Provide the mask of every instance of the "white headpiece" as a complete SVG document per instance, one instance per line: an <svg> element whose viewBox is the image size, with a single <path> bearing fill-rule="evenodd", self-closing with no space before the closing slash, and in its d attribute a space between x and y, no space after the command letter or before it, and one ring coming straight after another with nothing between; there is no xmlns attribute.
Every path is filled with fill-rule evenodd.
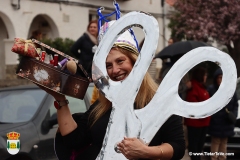
<svg viewBox="0 0 240 160"><path fill-rule="evenodd" d="M138 47L137 48L137 43L134 39L132 35L129 30L126 30L125 32L120 35L114 43L113 47L119 47L127 50L132 52L137 55L139 54ZM99 37L98 35L99 42L100 42L105 34L112 25L116 20L113 20L109 22L105 22L103 26L101 28L99 32Z"/></svg>

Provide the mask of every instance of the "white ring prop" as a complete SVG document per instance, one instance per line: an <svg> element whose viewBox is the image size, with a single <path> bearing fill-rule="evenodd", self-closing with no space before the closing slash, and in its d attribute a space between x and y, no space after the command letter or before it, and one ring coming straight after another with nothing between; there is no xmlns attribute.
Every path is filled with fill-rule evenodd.
<svg viewBox="0 0 240 160"><path fill-rule="evenodd" d="M114 149L115 144L120 141L125 137L137 137L149 143L162 125L170 116L174 114L190 118L202 118L212 115L226 105L230 100L235 90L237 77L236 74L236 68L232 59L226 54L212 47L201 47L193 50L184 55L179 61L178 60L165 77L150 103L142 109L138 110L133 110L133 104L139 88L156 51L159 35L159 30L158 23L155 18L147 14L140 12L130 12L116 21L109 29L101 41L94 56L92 69L93 79L98 88L99 88L112 103L113 108L111 114L102 147L97 159L118 159L116 160L127 159L121 154L117 153ZM145 41L140 54L129 76L124 81L115 82L108 78L105 62L108 54L119 33L130 26L136 25L137 24L143 27L145 35ZM189 103L182 100L178 94L178 85L183 76L193 67L197 64L204 61L211 61L219 63L223 71L223 76L222 83L214 96L208 100L198 103Z"/></svg>

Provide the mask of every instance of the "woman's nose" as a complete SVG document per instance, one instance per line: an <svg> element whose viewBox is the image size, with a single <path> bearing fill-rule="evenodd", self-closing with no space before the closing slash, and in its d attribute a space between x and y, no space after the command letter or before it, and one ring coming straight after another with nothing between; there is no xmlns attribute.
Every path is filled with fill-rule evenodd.
<svg viewBox="0 0 240 160"><path fill-rule="evenodd" d="M113 70L112 68L113 74L118 74L120 70L121 69L117 66L119 65L113 65Z"/></svg>

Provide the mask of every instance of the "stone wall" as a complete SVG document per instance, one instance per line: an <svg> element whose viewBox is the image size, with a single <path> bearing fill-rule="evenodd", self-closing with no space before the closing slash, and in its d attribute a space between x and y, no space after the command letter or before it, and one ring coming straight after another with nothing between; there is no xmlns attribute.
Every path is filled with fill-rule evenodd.
<svg viewBox="0 0 240 160"><path fill-rule="evenodd" d="M16 86L23 85L33 84L32 82L24 79L20 77L19 77L15 74L16 72L17 65L7 65L6 68L6 78L4 79L0 79L0 88L8 87L12 86Z"/></svg>

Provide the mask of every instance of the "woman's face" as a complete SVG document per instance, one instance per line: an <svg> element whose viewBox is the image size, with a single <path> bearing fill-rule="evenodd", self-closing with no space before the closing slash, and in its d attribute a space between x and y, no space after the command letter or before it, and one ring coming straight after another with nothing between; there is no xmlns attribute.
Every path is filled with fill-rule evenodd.
<svg viewBox="0 0 240 160"><path fill-rule="evenodd" d="M106 66L107 72L112 81L120 81L125 79L130 73L133 67L133 65L129 57L124 54L121 52L115 49L112 49L109 53L106 60Z"/></svg>
<svg viewBox="0 0 240 160"><path fill-rule="evenodd" d="M173 39L169 39L168 41L168 45L174 44L173 43Z"/></svg>
<svg viewBox="0 0 240 160"><path fill-rule="evenodd" d="M98 32L98 27L96 23L93 23L89 26L88 31L91 35L97 36Z"/></svg>

